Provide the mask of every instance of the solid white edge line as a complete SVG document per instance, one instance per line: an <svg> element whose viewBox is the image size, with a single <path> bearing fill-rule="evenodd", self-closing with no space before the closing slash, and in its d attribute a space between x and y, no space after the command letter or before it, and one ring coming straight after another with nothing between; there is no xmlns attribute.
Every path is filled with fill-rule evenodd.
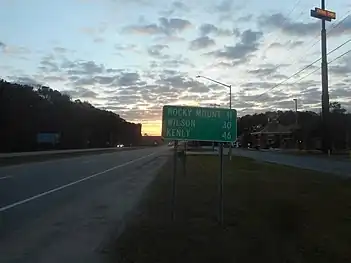
<svg viewBox="0 0 351 263"><path fill-rule="evenodd" d="M111 171L128 165L151 156L157 153L158 152L154 152L154 153L135 159L119 165L113 167L108 169L83 178L79 180L75 181L50 190L25 199L0 208L0 212L3 212L10 209L15 207L29 202L58 191L77 184L82 182L93 178Z"/></svg>

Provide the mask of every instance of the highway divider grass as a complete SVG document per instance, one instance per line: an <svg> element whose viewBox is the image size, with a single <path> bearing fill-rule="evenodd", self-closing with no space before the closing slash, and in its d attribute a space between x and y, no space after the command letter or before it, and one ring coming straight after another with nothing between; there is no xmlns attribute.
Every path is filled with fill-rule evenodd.
<svg viewBox="0 0 351 263"><path fill-rule="evenodd" d="M124 148L117 148L113 149L111 148L104 150L94 151L72 152L67 152L63 151L59 153L45 154L22 156L0 157L0 167L4 166L15 165L24 163L37 162L41 162L54 159L59 159L76 157L92 155L95 155L107 153L112 153L118 151L127 151L144 148L146 147L134 147L132 148L126 147Z"/></svg>
<svg viewBox="0 0 351 263"><path fill-rule="evenodd" d="M219 163L219 158L215 156L187 156L187 176L182 175L182 166L179 162L177 181L176 215L174 223L171 219L171 205L172 165L171 161L165 166L148 190L140 205L124 231L110 247L108 256L111 262L126 263L185 262L243 262L248 263L267 262L274 263L291 262L326 263L351 262L351 180L330 175L279 165L257 162L251 159L235 156L231 162L225 160L224 189L224 225L220 226L217 222L218 197L217 190Z"/></svg>

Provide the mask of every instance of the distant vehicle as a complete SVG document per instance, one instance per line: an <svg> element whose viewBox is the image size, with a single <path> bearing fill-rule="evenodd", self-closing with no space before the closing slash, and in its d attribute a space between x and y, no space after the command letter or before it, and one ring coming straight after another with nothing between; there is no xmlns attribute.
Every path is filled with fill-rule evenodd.
<svg viewBox="0 0 351 263"><path fill-rule="evenodd" d="M123 148L125 146L123 144L119 144L115 147L119 148Z"/></svg>

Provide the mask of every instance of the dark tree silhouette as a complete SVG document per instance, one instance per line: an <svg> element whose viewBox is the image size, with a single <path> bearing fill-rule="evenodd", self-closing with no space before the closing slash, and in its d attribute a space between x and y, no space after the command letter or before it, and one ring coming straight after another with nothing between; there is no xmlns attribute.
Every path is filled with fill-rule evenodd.
<svg viewBox="0 0 351 263"><path fill-rule="evenodd" d="M135 124L126 121L113 112L97 109L87 102L83 102L79 100L71 101L70 97L57 91L45 86L36 88L26 85L15 84L0 80L0 152L29 151L52 148L65 149L100 147L113 147L119 144L129 145L131 144L136 145L140 143L141 139L141 124ZM59 139L58 143L54 145L50 144L45 145L37 143L37 133L54 133L59 135Z"/></svg>
<svg viewBox="0 0 351 263"><path fill-rule="evenodd" d="M293 111L278 111L276 112L269 112L258 114L244 116L238 119L238 135L242 135L242 141L244 145L251 141L250 133L262 129L274 115L280 124L293 127L296 122L296 113ZM329 126L333 149L339 150L351 148L351 114L346 112L339 102L330 102L330 119ZM298 123L297 127L294 130L293 135L296 140L303 142L301 146L308 149L314 147L314 141L321 138L322 132L322 122L320 114L308 111L299 111L297 115Z"/></svg>

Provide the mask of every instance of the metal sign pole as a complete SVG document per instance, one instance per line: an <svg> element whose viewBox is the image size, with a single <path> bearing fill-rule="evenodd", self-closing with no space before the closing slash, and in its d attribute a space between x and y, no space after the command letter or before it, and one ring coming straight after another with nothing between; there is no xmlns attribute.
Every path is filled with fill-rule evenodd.
<svg viewBox="0 0 351 263"><path fill-rule="evenodd" d="M172 192L171 209L171 213L172 221L176 220L175 219L175 212L176 194L176 183L177 167L177 163L178 155L177 157L178 145L178 141L174 141L174 148L173 165L173 169L172 186Z"/></svg>
<svg viewBox="0 0 351 263"><path fill-rule="evenodd" d="M219 222L222 226L223 224L223 143L220 143L220 169L218 186L219 198L218 217Z"/></svg>

